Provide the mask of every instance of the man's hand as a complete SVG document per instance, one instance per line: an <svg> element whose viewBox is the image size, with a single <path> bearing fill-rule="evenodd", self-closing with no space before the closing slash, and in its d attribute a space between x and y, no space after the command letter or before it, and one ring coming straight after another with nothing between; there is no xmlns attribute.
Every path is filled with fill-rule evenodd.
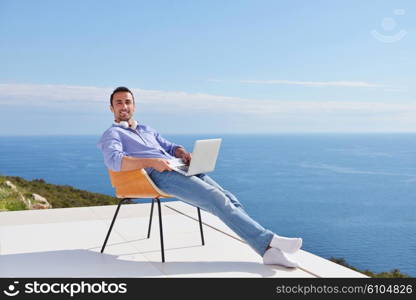
<svg viewBox="0 0 416 300"><path fill-rule="evenodd" d="M169 162L165 159L158 158L153 158L150 164L150 168L151 167L159 172L168 171L172 171L172 169L169 165Z"/></svg>
<svg viewBox="0 0 416 300"><path fill-rule="evenodd" d="M186 165L189 165L192 158L190 153L188 152L183 148L180 147L175 150L175 157L180 158L183 160Z"/></svg>

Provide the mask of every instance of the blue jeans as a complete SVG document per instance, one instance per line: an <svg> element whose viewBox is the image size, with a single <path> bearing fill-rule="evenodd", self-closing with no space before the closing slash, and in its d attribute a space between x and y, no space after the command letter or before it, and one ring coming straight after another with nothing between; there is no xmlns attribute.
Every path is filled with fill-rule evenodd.
<svg viewBox="0 0 416 300"><path fill-rule="evenodd" d="M211 178L204 174L200 174L192 176L186 176L174 171L168 171L160 172L153 170L149 175L156 185L164 192L174 196L182 201L202 209L211 213L219 218L239 236L249 244L259 255L263 256L273 236L272 232L264 228L250 217L245 211L238 199L231 193L224 189Z"/></svg>

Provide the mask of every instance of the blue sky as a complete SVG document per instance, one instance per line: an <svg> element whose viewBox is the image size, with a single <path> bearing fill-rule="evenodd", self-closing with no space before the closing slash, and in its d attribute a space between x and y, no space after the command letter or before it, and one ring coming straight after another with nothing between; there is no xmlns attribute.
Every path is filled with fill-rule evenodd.
<svg viewBox="0 0 416 300"><path fill-rule="evenodd" d="M134 90L137 101L136 119L166 133L259 133L324 132L416 132L415 76L416 64L416 1L409 1L209 1L15 1L1 0L0 5L0 102L1 106L0 135L83 134L100 134L113 122L108 107L108 97L115 86L124 85Z"/></svg>

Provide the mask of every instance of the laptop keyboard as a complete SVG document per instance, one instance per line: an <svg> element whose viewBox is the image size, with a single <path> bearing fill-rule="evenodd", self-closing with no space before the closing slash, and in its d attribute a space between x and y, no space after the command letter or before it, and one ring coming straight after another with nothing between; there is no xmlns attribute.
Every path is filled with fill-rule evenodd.
<svg viewBox="0 0 416 300"><path fill-rule="evenodd" d="M177 159L172 159L170 160L170 164L175 168L182 170L180 171L188 172L189 166L190 165L185 165L181 159L175 158Z"/></svg>
<svg viewBox="0 0 416 300"><path fill-rule="evenodd" d="M182 166L177 166L177 168L183 171L187 172L189 168L189 166L184 165Z"/></svg>

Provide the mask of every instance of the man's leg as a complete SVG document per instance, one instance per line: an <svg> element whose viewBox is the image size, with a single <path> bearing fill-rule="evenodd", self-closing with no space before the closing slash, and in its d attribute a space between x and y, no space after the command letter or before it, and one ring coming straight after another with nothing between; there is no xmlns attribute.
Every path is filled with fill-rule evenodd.
<svg viewBox="0 0 416 300"><path fill-rule="evenodd" d="M281 236L275 234L273 238L270 243L269 247L266 249L274 247L287 252L291 253L295 252L301 248L302 242L302 238L289 238ZM230 200L234 206L241 210L242 213L248 215L246 211L243 208L241 204L235 196L230 192L224 189L216 182L206 174L199 174L194 176L196 176L205 182L217 188L223 192ZM274 261L274 255L268 255L270 261ZM291 263L289 264L293 266L295 264ZM278 256L282 256L281 254Z"/></svg>
<svg viewBox="0 0 416 300"><path fill-rule="evenodd" d="M229 197L219 188L212 184L207 183L199 177L193 176L188 177L173 171L159 172L155 171L151 172L150 176L155 183L161 190L178 198L183 201L195 206L199 207L217 216L229 227L252 247L259 255L263 256L270 243L274 236L271 231L264 228L250 217L240 208L234 205ZM237 199L236 203L239 203Z"/></svg>
<svg viewBox="0 0 416 300"><path fill-rule="evenodd" d="M219 184L206 174L203 173L201 174L194 175L199 178L205 182L217 188L225 194L230 200L232 204L246 214L248 213L244 210L244 209L243 205L240 202L230 191L226 190L222 187Z"/></svg>

